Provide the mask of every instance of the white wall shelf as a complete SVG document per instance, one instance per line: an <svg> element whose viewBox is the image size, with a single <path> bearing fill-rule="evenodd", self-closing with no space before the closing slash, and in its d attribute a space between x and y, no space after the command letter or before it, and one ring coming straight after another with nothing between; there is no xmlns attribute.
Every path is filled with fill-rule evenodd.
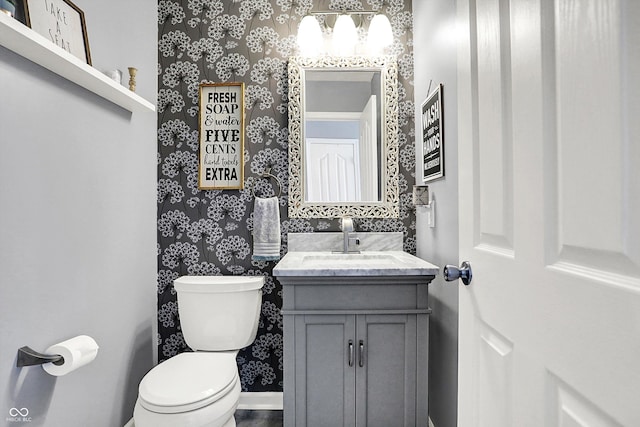
<svg viewBox="0 0 640 427"><path fill-rule="evenodd" d="M0 12L0 45L67 79L105 99L110 101L132 112L155 112L155 105L111 79L102 73L51 42L47 39L16 20Z"/></svg>

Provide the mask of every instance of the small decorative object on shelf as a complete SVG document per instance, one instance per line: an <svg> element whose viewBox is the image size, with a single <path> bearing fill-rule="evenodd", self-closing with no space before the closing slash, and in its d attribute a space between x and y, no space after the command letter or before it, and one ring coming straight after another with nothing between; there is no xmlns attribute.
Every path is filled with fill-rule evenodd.
<svg viewBox="0 0 640 427"><path fill-rule="evenodd" d="M129 84L129 89L134 92L135 92L136 88L136 80L137 68L132 67L128 67L129 75L130 75Z"/></svg>
<svg viewBox="0 0 640 427"><path fill-rule="evenodd" d="M105 72L106 75L110 78L115 81L119 84L122 84L122 71L121 71L117 69L113 69L115 70L110 70Z"/></svg>
<svg viewBox="0 0 640 427"><path fill-rule="evenodd" d="M4 13L11 17L15 17L16 11L16 0L0 0L0 12Z"/></svg>

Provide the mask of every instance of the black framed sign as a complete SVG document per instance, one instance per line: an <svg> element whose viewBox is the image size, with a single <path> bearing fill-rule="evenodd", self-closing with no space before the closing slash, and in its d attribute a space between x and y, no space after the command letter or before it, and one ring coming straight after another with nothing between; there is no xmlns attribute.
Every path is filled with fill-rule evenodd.
<svg viewBox="0 0 640 427"><path fill-rule="evenodd" d="M444 166L444 146L442 96L443 85L439 84L436 90L431 94L427 98L421 107L422 140L420 145L421 173L423 183L443 177L445 173Z"/></svg>
<svg viewBox="0 0 640 427"><path fill-rule="evenodd" d="M244 189L244 83L238 83L201 83L199 89L199 160L198 183L199 189Z"/></svg>
<svg viewBox="0 0 640 427"><path fill-rule="evenodd" d="M61 48L91 65L91 59L84 15L83 11L69 0L24 0L26 22L29 27Z"/></svg>

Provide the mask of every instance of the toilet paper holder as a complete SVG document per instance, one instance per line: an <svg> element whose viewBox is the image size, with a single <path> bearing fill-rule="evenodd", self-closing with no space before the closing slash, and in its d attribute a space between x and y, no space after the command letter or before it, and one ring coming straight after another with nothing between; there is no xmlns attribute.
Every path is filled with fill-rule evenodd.
<svg viewBox="0 0 640 427"><path fill-rule="evenodd" d="M18 349L17 360L17 367L40 365L47 363L52 363L55 365L61 365L65 362L63 356L57 354L49 355L43 354L34 350L27 346L24 346Z"/></svg>

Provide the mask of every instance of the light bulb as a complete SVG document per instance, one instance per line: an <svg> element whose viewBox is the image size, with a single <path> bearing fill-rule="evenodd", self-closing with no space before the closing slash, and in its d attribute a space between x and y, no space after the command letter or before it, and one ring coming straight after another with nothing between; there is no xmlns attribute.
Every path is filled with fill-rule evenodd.
<svg viewBox="0 0 640 427"><path fill-rule="evenodd" d="M358 36L354 21L349 14L340 14L337 19L334 27L333 38L333 47L334 53L340 56L345 56L352 55L358 40Z"/></svg>
<svg viewBox="0 0 640 427"><path fill-rule="evenodd" d="M376 14L370 23L367 40L367 44L370 50L375 52L379 52L386 47L391 45L393 42L393 34L390 22L386 16L382 14Z"/></svg>
<svg viewBox="0 0 640 427"><path fill-rule="evenodd" d="M313 15L306 15L301 22L298 31L297 42L302 54L308 56L313 56L317 55L321 52L323 44L323 35L318 21Z"/></svg>

